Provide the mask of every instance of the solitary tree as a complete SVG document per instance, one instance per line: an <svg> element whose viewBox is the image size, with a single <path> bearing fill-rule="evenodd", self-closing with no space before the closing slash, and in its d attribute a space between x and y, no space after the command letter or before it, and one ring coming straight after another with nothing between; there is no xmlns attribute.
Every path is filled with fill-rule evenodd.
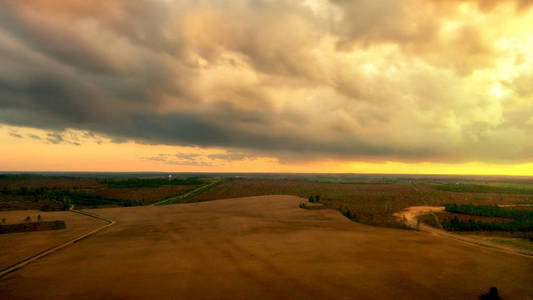
<svg viewBox="0 0 533 300"><path fill-rule="evenodd" d="M6 223L6 218L4 218L6 217L2 218L2 223Z"/></svg>
<svg viewBox="0 0 533 300"><path fill-rule="evenodd" d="M315 202L319 202L320 197L321 196L317 195L315 197Z"/></svg>
<svg viewBox="0 0 533 300"><path fill-rule="evenodd" d="M39 214L37 217L38 221L40 222L42 219L41 215Z"/></svg>
<svg viewBox="0 0 533 300"><path fill-rule="evenodd" d="M31 220L30 216L27 216L25 219L26 222L30 222Z"/></svg>
<svg viewBox="0 0 533 300"><path fill-rule="evenodd" d="M308 201L312 203L314 202L313 196L309 196Z"/></svg>

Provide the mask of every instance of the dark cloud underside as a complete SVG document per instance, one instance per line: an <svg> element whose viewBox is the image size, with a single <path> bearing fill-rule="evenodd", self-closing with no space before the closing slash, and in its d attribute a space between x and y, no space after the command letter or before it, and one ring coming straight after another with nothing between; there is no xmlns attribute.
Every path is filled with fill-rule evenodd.
<svg viewBox="0 0 533 300"><path fill-rule="evenodd" d="M472 21L457 6L463 2L477 8L477 14L488 14L487 22L501 14L509 14L504 5L512 7L515 18L527 18L531 1L374 0L288 1L150 1L49 1L30 0L26 1L2 1L0 8L0 123L46 129L54 132L41 138L51 143L62 143L60 132L70 127L111 137L115 141L133 140L145 144L190 145L205 147L214 146L239 150L224 160L241 160L252 154L270 155L286 160L334 158L415 161L525 161L533 159L533 143L523 139L533 132L532 106L531 73L519 71L514 78L498 79L478 74L492 74L508 54L496 47L494 41L505 36L505 32L486 28L494 24ZM531 62L527 53L518 53L511 59L524 68ZM509 91L497 100L489 94L496 84ZM181 162L197 163L194 157L178 157ZM497 146L514 141L513 147Z"/></svg>

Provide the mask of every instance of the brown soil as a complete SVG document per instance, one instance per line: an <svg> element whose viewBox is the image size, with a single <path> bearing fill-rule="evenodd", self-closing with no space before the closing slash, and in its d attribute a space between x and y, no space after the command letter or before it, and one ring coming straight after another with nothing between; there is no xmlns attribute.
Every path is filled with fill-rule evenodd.
<svg viewBox="0 0 533 300"><path fill-rule="evenodd" d="M446 203L469 204L480 204L487 205L500 204L533 203L533 195L505 194L457 193L438 190L435 184L427 183L393 183L389 184L375 183L371 184L359 183L354 184L326 183L290 180L244 179L228 181L186 200L190 202L253 196L280 194L294 195L306 198L312 195L320 195L321 203L330 208L339 209L349 209L358 222L375 225L391 227L399 227L403 225L392 215L408 207L424 205L429 206L441 206Z"/></svg>
<svg viewBox="0 0 533 300"><path fill-rule="evenodd" d="M7 267L35 254L97 228L102 226L105 222L81 215L66 211L54 212L45 212L28 210L26 211L4 211L0 212L0 218L6 218L6 224L12 224L22 222L28 216L33 220L37 220L37 216L41 215L43 221L58 220L64 220L66 225L66 229L49 231L43 231L3 234L0 235L0 269Z"/></svg>
<svg viewBox="0 0 533 300"><path fill-rule="evenodd" d="M0 282L0 299L44 298L49 299L136 299L165 298L190 299L475 299L492 286L497 286L502 299L533 299L533 259L468 245L446 237L420 232L368 226L351 222L335 210L307 210L298 208L299 203L307 200L289 196L266 196L167 206L96 209L90 212L118 221L115 225L89 238L44 258L2 278Z"/></svg>

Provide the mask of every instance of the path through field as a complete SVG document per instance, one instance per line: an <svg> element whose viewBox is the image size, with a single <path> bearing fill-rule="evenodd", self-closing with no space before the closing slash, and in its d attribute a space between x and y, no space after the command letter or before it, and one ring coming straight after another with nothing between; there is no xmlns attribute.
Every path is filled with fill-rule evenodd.
<svg viewBox="0 0 533 300"><path fill-rule="evenodd" d="M170 202L177 200L185 199L186 198L193 194L208 188L217 184L221 181L217 180L210 183L203 185L188 192L182 195L180 195L166 199L163 200L152 204L151 206L161 205Z"/></svg>
<svg viewBox="0 0 533 300"><path fill-rule="evenodd" d="M107 222L107 224L88 232L64 242L56 246L44 250L39 252L12 265L7 267L0 270L0 278L21 268L35 261L44 257L60 250L81 240L86 238L102 230L115 224L116 222L113 220L105 218L89 213L77 210L75 210L73 204L68 211L79 214L89 217L101 220Z"/></svg>
<svg viewBox="0 0 533 300"><path fill-rule="evenodd" d="M529 251L499 244L484 240L472 238L453 233L440 229L435 228L424 224L418 223L418 217L433 212L441 212L445 211L445 206L414 206L405 209L395 215L406 223L410 227L421 231L428 232L441 236L450 238L475 246L487 247L517 255L529 257L529 258L533 259L533 253ZM503 207L531 206L529 205L498 205Z"/></svg>
<svg viewBox="0 0 533 300"><path fill-rule="evenodd" d="M0 299L7 299L307 299L475 299L494 285L503 299L533 299L533 259L480 247L475 248L451 239L416 231L374 227L351 222L337 211L299 209L298 205L303 199L291 196L263 196L174 205L96 209L85 211L117 221L115 225L84 240L46 257L0 279Z"/></svg>

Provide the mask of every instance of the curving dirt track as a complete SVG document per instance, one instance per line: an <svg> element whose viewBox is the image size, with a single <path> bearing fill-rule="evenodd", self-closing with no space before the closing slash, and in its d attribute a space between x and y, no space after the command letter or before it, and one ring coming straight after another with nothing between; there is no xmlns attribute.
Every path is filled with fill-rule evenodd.
<svg viewBox="0 0 533 300"><path fill-rule="evenodd" d="M89 212L117 221L117 224L80 243L76 243L0 279L0 299L74 299L145 299L149 298L178 299L475 299L492 286L497 286L503 299L533 299L533 259L479 247L473 248L469 245L422 232L372 227L351 222L335 210L308 210L297 208L302 199L290 196L264 196L165 206L96 209Z"/></svg>
<svg viewBox="0 0 533 300"><path fill-rule="evenodd" d="M484 240L472 238L452 233L423 224L418 224L418 217L431 212L441 212L445 211L445 207L425 206L414 206L405 209L395 215L404 222L408 226L412 228L417 228L421 231L432 233L444 237L450 238L472 245L492 248L509 253L528 257L533 259L533 253L527 250L510 247ZM528 204L526 205L497 205L503 207L532 206Z"/></svg>
<svg viewBox="0 0 533 300"><path fill-rule="evenodd" d="M101 220L107 223L106 225L99 227L89 232L84 233L81 235L44 250L28 257L14 264L4 268L0 270L0 278L9 274L35 261L60 250L79 241L88 237L102 230L115 224L115 221L92 214L74 209L74 206L72 206L69 211L73 213L79 214L96 219Z"/></svg>

